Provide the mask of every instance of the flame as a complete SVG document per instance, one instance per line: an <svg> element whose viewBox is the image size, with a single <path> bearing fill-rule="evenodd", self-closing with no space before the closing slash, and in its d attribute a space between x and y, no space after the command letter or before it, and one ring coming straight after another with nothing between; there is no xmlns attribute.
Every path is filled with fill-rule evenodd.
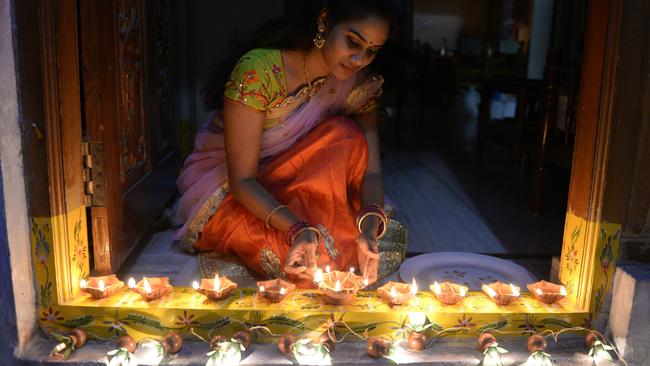
<svg viewBox="0 0 650 366"><path fill-rule="evenodd" d="M321 283L323 280L323 271L319 268L317 268L317 269L314 276L314 282L319 283Z"/></svg>
<svg viewBox="0 0 650 366"><path fill-rule="evenodd" d="M518 289L511 283L510 282L511 291L512 295L516 297L520 296L520 293Z"/></svg>
<svg viewBox="0 0 650 366"><path fill-rule="evenodd" d="M567 291L565 287L564 286L560 286L560 294L563 296L567 296Z"/></svg>
<svg viewBox="0 0 650 366"><path fill-rule="evenodd" d="M198 290L200 287L199 283L197 282L199 281L193 281L192 286L194 290Z"/></svg>
<svg viewBox="0 0 650 366"><path fill-rule="evenodd" d="M341 284L339 280L337 280L335 284L335 291L341 291Z"/></svg>
<svg viewBox="0 0 650 366"><path fill-rule="evenodd" d="M98 290L103 292L105 289L105 284L103 280L99 280L98 287L100 289Z"/></svg>
<svg viewBox="0 0 650 366"><path fill-rule="evenodd" d="M543 295L543 291L541 289L537 288L535 290L538 295Z"/></svg>
<svg viewBox="0 0 650 366"><path fill-rule="evenodd" d="M215 275L213 283L213 287L214 291L219 291L220 289L220 279L218 273L215 273Z"/></svg>
<svg viewBox="0 0 650 366"><path fill-rule="evenodd" d="M397 296L397 294L396 290L394 286L392 286L390 292L390 296L393 297L393 298Z"/></svg>
<svg viewBox="0 0 650 366"><path fill-rule="evenodd" d="M330 273L331 269L329 265L326 265L325 271L328 273Z"/></svg>
<svg viewBox="0 0 650 366"><path fill-rule="evenodd" d="M461 286L459 293L461 297L465 297L466 291L467 291L466 288L462 287Z"/></svg>
<svg viewBox="0 0 650 366"><path fill-rule="evenodd" d="M283 287L281 287L280 292L281 295L285 295L286 293L286 289Z"/></svg>
<svg viewBox="0 0 650 366"><path fill-rule="evenodd" d="M149 283L146 278L143 278L143 285L146 293L149 294L152 292L152 289Z"/></svg>
<svg viewBox="0 0 650 366"><path fill-rule="evenodd" d="M367 287L369 283L369 281L367 277L365 279L364 277L363 283L364 287Z"/></svg>
<svg viewBox="0 0 650 366"><path fill-rule="evenodd" d="M418 291L418 287L416 282L414 278L413 277L412 283L410 287L410 291L411 295L415 296L416 295Z"/></svg>
<svg viewBox="0 0 650 366"><path fill-rule="evenodd" d="M262 284L259 288L259 292L265 292L265 288Z"/></svg>
<svg viewBox="0 0 650 366"><path fill-rule="evenodd" d="M128 282L128 286L131 290L132 289L136 287L136 283L134 278L132 276L131 278L129 278Z"/></svg>
<svg viewBox="0 0 650 366"><path fill-rule="evenodd" d="M489 285L483 285L483 288L485 292L487 292L490 297L494 298L498 295L497 294Z"/></svg>
<svg viewBox="0 0 650 366"><path fill-rule="evenodd" d="M81 279L80 282L80 287L81 289L85 289L87 286L87 281L85 279Z"/></svg>
<svg viewBox="0 0 650 366"><path fill-rule="evenodd" d="M436 295L440 295L442 291L441 292L441 288L440 285L436 282L438 281L434 281L434 291Z"/></svg>
<svg viewBox="0 0 650 366"><path fill-rule="evenodd" d="M353 267L351 267L349 271L350 273L354 273L355 272L355 268Z"/></svg>

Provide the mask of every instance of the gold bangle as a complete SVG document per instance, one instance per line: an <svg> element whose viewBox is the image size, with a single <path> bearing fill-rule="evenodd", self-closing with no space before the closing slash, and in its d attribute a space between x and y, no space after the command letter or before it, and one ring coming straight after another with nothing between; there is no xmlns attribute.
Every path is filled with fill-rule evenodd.
<svg viewBox="0 0 650 366"><path fill-rule="evenodd" d="M266 228L270 230L274 229L274 228L270 226L270 221L272 216L279 210L283 208L288 208L288 206L286 205L279 205L269 212L265 219L265 224Z"/></svg>
<svg viewBox="0 0 650 366"><path fill-rule="evenodd" d="M385 218L381 215L375 212L368 212L364 214L357 220L357 227L360 234L364 233L363 232L361 227L363 222L367 217L371 216L375 216L379 218L382 224L381 231L382 232L377 235L377 240L381 239L386 233L387 231L387 224L388 224Z"/></svg>
<svg viewBox="0 0 650 366"><path fill-rule="evenodd" d="M316 228L312 226L308 226L310 227L306 227L296 232L292 239L292 243L290 244L293 244L293 240L299 236L302 233L306 231L312 231L317 234L318 239L318 243L320 243L322 239L322 233Z"/></svg>

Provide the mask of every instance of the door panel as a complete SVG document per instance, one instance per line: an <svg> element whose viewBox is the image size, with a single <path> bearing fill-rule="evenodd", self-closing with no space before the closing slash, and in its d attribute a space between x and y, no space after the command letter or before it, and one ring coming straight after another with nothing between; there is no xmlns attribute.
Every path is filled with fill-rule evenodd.
<svg viewBox="0 0 650 366"><path fill-rule="evenodd" d="M93 183L93 188L105 186L104 201L93 199L93 205L89 210L92 233L94 268L97 273L115 273L175 193L175 180L179 165L178 155L169 142L171 126L168 80L169 62L166 1L124 0L106 1L96 0L79 1L79 21L81 73L83 95L84 135L93 151L100 151L96 146L102 146L101 152L91 158L103 167L102 182Z"/></svg>

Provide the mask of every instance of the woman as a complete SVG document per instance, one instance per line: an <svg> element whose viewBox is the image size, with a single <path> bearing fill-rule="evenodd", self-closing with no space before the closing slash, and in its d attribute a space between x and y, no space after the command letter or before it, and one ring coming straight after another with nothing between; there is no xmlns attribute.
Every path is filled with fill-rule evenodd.
<svg viewBox="0 0 650 366"><path fill-rule="evenodd" d="M372 283L377 279L378 256L377 240L387 230L387 218L383 208L383 189L379 150L376 109L383 79L366 69L387 40L399 8L394 0L328 0L326 6L309 16L303 13L271 24L258 34L254 47L239 59L222 91L217 90L217 95L222 96L223 106L196 136L195 151L188 157L178 183L182 195L176 221L184 226L176 233L176 238L200 251L213 251L236 256L250 269L263 276L287 278L302 287L311 287L316 266L344 270L355 267Z"/></svg>

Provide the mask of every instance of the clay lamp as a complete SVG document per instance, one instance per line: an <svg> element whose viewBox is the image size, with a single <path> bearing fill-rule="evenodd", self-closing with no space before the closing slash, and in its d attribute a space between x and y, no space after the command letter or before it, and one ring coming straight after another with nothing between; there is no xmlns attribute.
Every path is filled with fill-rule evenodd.
<svg viewBox="0 0 650 366"><path fill-rule="evenodd" d="M134 289L138 292L145 301L153 301L159 299L173 291L173 286L169 282L169 277L143 277L143 279L137 283Z"/></svg>
<svg viewBox="0 0 650 366"><path fill-rule="evenodd" d="M216 301L224 299L228 297L238 286L237 284L231 281L225 276L220 276L216 272L214 279L202 279L199 287L197 291L201 293L207 297L211 300Z"/></svg>
<svg viewBox="0 0 650 366"><path fill-rule="evenodd" d="M435 295L438 300L447 305L454 305L461 301L465 296L469 288L455 283L449 282L443 282L441 285L434 281L434 285L430 285L430 289Z"/></svg>
<svg viewBox="0 0 650 366"><path fill-rule="evenodd" d="M561 285L556 284L542 280L534 283L527 285L528 290L532 293L535 298L542 302L547 304L551 304L564 299L567 295L567 291L565 287Z"/></svg>
<svg viewBox="0 0 650 366"><path fill-rule="evenodd" d="M80 282L80 287L81 291L90 294L95 299L103 299L112 296L124 287L124 283L118 279L116 275L112 274L112 275L93 277L89 277L87 280L83 279Z"/></svg>
<svg viewBox="0 0 650 366"><path fill-rule="evenodd" d="M497 281L491 284L483 284L482 287L483 291L498 305L507 305L518 298L520 295L520 288L511 284L505 284L499 281Z"/></svg>
<svg viewBox="0 0 650 366"><path fill-rule="evenodd" d="M385 284L377 289L377 293L385 300L391 305L402 305L408 303L409 300L417 294L417 285L414 278L412 284L408 284L397 282L390 281Z"/></svg>
<svg viewBox="0 0 650 366"><path fill-rule="evenodd" d="M256 284L259 290L259 294L265 298L268 301L272 303L277 303L283 300L297 287L293 284L285 281L281 279L273 279L275 280L261 281L257 282Z"/></svg>
<svg viewBox="0 0 650 366"><path fill-rule="evenodd" d="M346 272L340 271L328 271L324 275L321 269L317 269L314 278L314 282L318 285L324 296L325 302L332 305L345 305L354 301L356 294L363 284L363 278L355 274L351 271Z"/></svg>

